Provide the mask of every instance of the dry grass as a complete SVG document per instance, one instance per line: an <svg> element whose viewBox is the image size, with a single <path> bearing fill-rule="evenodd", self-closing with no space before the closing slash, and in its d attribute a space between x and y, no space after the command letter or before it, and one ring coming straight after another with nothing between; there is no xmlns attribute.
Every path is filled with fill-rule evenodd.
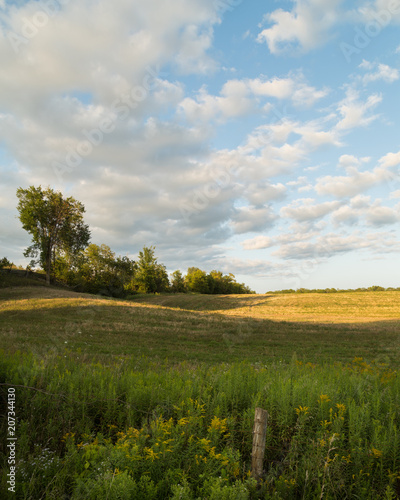
<svg viewBox="0 0 400 500"><path fill-rule="evenodd" d="M147 304L194 311L205 310L221 314L240 317L269 319L275 321L286 321L324 323L357 323L393 320L400 320L400 292L394 291L392 292L353 292L332 294L310 293L305 294L257 295L249 295L203 296L189 295L153 296L141 297L137 302Z"/></svg>
<svg viewBox="0 0 400 500"><path fill-rule="evenodd" d="M102 358L112 356L146 356L161 360L217 363L247 359L252 362L287 361L295 354L304 361L319 362L338 360L346 362L357 356L389 363L398 367L400 356L400 292L373 292L332 294L220 296L192 295L145 296L131 301L105 298L46 287L20 287L0 289L0 347L12 353L17 350L30 351L42 355L50 350L57 353L76 352L78 356L96 356Z"/></svg>

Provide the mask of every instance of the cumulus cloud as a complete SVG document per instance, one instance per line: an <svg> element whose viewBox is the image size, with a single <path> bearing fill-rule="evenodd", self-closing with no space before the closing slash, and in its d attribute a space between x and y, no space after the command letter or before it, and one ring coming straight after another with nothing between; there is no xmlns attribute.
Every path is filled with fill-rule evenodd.
<svg viewBox="0 0 400 500"><path fill-rule="evenodd" d="M250 89L256 96L273 97L277 99L291 99L295 106L303 106L310 107L328 94L328 89L317 90L315 87L308 85L301 73L294 75L290 75L285 78L279 78L275 77L271 79L259 78L254 79L247 82Z"/></svg>
<svg viewBox="0 0 400 500"><path fill-rule="evenodd" d="M378 163L372 170L360 170L361 163L370 160L367 158L359 160L355 157L351 155L342 156L339 161L339 165L345 168L347 176L333 176L329 175L318 178L315 187L316 192L321 195L330 195L338 197L345 197L354 196L365 191L370 188L385 183L389 183L398 177L397 168L400 163L400 153L388 153L379 159Z"/></svg>
<svg viewBox="0 0 400 500"><path fill-rule="evenodd" d="M349 88L346 94L346 98L341 101L338 106L338 111L343 118L337 123L336 128L339 130L344 130L362 126L366 126L376 119L378 115L373 115L369 114L369 111L376 107L382 100L382 96L377 94L372 94L364 101L360 100L358 91L352 88Z"/></svg>
<svg viewBox="0 0 400 500"><path fill-rule="evenodd" d="M242 245L245 250L255 250L268 248L272 246L273 244L273 240L269 237L260 235L250 239L246 240L242 242Z"/></svg>
<svg viewBox="0 0 400 500"><path fill-rule="evenodd" d="M328 233L320 236L310 241L302 241L287 245L281 246L281 248L272 254L285 259L312 259L316 260L328 258L338 254L363 250L384 253L398 252L400 248L399 242L388 233L374 233L364 233L357 231L351 234L344 234Z"/></svg>
<svg viewBox="0 0 400 500"><path fill-rule="evenodd" d="M316 220L324 217L340 206L341 202L337 201L318 203L314 203L315 199L298 199L281 209L282 216L294 219L299 222Z"/></svg>
<svg viewBox="0 0 400 500"><path fill-rule="evenodd" d="M187 119L194 123L201 121L206 123L214 119L221 120L243 116L255 110L255 102L249 96L248 86L243 82L236 80L232 80L223 85L220 96L215 96L208 94L205 86L201 89L195 99L191 98L185 98L178 106Z"/></svg>
<svg viewBox="0 0 400 500"><path fill-rule="evenodd" d="M349 203L340 207L340 208L333 212L332 217L334 224L338 227L344 224L351 226L365 224L366 226L381 227L394 224L400 220L400 215L399 206L394 207L384 206L382 204L382 200L378 199L372 201L370 196L357 195L357 196L351 199Z"/></svg>
<svg viewBox="0 0 400 500"><path fill-rule="evenodd" d="M242 234L250 232L257 232L265 230L267 228L272 227L277 218L277 216L269 206L263 207L258 207L247 206L236 209L233 215L231 224L235 233L238 234Z"/></svg>
<svg viewBox="0 0 400 500"><path fill-rule="evenodd" d="M287 189L284 185L280 183L276 184L262 184L250 183L245 190L243 194L251 204L258 207L263 205L266 203L273 201L283 200L286 195Z"/></svg>
<svg viewBox="0 0 400 500"><path fill-rule="evenodd" d="M189 120L194 123L199 121L206 122L213 120L224 120L258 112L260 106L259 99L264 97L265 103L263 108L266 113L271 109L269 99L290 100L297 107L310 107L328 94L329 90L325 88L320 90L308 84L302 74L291 75L284 78L270 78L262 77L253 79L231 80L227 81L222 87L219 95L210 95L204 85L194 97L185 97L179 105L180 112Z"/></svg>
<svg viewBox="0 0 400 500"><path fill-rule="evenodd" d="M220 55L215 48L214 30L223 14L214 0L178 0L171 5L157 0L146 2L118 0L113 3L84 1L77 3L65 2L29 40L14 39L14 48L9 35L23 31L24 19L32 20L42 5L38 2L8 5L0 31L0 101L1 169L0 210L6 227L0 231L1 248L20 255L30 240L15 220L15 189L19 186L50 185L84 202L93 242L109 244L115 251L134 257L143 245L156 244L158 255L171 269L194 265L260 276L295 276L290 264L279 259L313 259L315 255L327 256L352 250L358 244L371 251L396 248L390 232L381 234L380 247L373 236L352 240L348 233L361 223L369 231L398 224L399 206L364 196L363 191L386 184L393 200L397 200L400 152L386 152L374 163L366 156L370 149L359 155L349 153L339 157L337 173L329 171L345 136L375 121L382 95L369 93L363 84L397 82L397 69L382 62L361 63L361 78L335 90L309 80L311 72L300 69L277 75L271 72L267 75L239 68L219 68ZM274 11L266 19L272 25L258 36L275 54L294 46L305 52L323 43L335 31L341 1L296 0L292 12ZM242 252L262 250L275 261L227 259L227 247L233 240ZM317 167L324 175L313 173Z"/></svg>
<svg viewBox="0 0 400 500"><path fill-rule="evenodd" d="M257 39L260 43L265 42L272 53L277 54L295 50L308 51L317 47L326 42L331 33L331 30L340 18L339 8L343 0L330 0L322 2L321 0L295 0L293 9L289 12L282 9L278 9L265 16L265 20L273 26L262 30L259 34Z"/></svg>
<svg viewBox="0 0 400 500"><path fill-rule="evenodd" d="M372 63L368 61L364 60L358 67L371 71L365 74L362 78L363 85L365 85L371 82L375 82L379 80L383 80L387 83L392 83L400 78L399 69L395 69L385 64L379 63ZM376 69L376 71L372 70Z"/></svg>
<svg viewBox="0 0 400 500"><path fill-rule="evenodd" d="M372 208L371 206L365 214L367 224L372 226L381 227L385 225L390 225L395 223L400 220L400 212L390 207L380 205L380 202L376 202Z"/></svg>
<svg viewBox="0 0 400 500"><path fill-rule="evenodd" d="M397 2L393 2L392 0L376 0L372 2L366 0L359 8L357 12L358 14L358 19L366 23L371 22L378 23L381 29L390 24L396 24L400 23L400 10Z"/></svg>

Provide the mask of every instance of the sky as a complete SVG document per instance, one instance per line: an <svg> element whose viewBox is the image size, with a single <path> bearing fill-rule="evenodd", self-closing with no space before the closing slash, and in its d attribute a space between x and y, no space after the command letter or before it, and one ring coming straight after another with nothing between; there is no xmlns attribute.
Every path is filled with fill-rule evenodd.
<svg viewBox="0 0 400 500"><path fill-rule="evenodd" d="M287 1L235 0L64 0L14 1L0 0L0 256L22 265L29 263L22 253L32 240L18 219L16 191L19 187L48 186L82 202L86 208L85 221L90 226L92 243L109 245L116 254L135 258L143 246L155 245L157 258L171 271L196 266L208 272L215 269L232 274L258 292L291 288L353 288L375 286L400 287L399 255L400 177L400 0L299 0Z"/></svg>

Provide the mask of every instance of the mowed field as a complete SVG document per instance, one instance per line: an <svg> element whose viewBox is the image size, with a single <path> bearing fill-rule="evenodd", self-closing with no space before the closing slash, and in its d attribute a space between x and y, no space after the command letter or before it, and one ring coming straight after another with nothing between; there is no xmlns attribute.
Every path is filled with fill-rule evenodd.
<svg viewBox="0 0 400 500"><path fill-rule="evenodd" d="M10 430L17 436L15 489L10 491L9 463L6 454L0 454L0 498L30 500L48 499L95 500L247 500L400 499L400 320L399 291L315 294L279 294L224 296L188 295L137 296L132 300L118 300L45 287L39 286L17 286L0 288L0 400L16 420L0 419L0 435L5 437ZM267 410L269 414L261 476L257 482L252 471L252 431L256 406Z"/></svg>
<svg viewBox="0 0 400 500"><path fill-rule="evenodd" d="M177 362L183 361L212 363L245 360L252 362L289 361L295 353L298 359L307 362L349 361L356 356L387 363L396 368L400 362L400 291L364 292L246 295L223 296L174 294L158 296L139 296L133 300L120 300L76 293L59 289L37 286L0 289L0 348L9 352L22 351L33 352L40 355L50 352L75 352L82 356L149 356L154 360Z"/></svg>

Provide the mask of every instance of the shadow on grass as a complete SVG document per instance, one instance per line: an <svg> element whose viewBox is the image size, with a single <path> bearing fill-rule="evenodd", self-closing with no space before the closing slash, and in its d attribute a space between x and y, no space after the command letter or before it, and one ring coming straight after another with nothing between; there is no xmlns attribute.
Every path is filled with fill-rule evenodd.
<svg viewBox="0 0 400 500"><path fill-rule="evenodd" d="M338 323L334 324L280 321L259 318L231 316L216 312L160 307L152 300L141 303L102 298L47 288L45 294L40 291L31 292L36 299L47 299L31 305L30 309L19 309L17 295L14 295L13 309L0 311L0 347L11 353L20 350L44 355L50 350L61 355L67 350L81 356L137 356L145 356L174 363L182 361L216 363L246 360L253 362L289 361L295 352L299 360L316 363L337 361L348 362L356 356L388 363L393 367L398 367L400 362L400 347L399 320L378 321L367 323ZM66 300L61 304L56 300L53 304L51 299L82 299L81 302ZM250 296L246 296L242 300L248 305ZM257 305L256 295L251 303ZM90 304L84 302L90 298Z"/></svg>
<svg viewBox="0 0 400 500"><path fill-rule="evenodd" d="M236 309L247 307L252 307L264 305L274 295L214 295L192 294L167 294L163 295L141 295L136 298L132 299L133 302L143 304L161 306L190 311L216 311Z"/></svg>

